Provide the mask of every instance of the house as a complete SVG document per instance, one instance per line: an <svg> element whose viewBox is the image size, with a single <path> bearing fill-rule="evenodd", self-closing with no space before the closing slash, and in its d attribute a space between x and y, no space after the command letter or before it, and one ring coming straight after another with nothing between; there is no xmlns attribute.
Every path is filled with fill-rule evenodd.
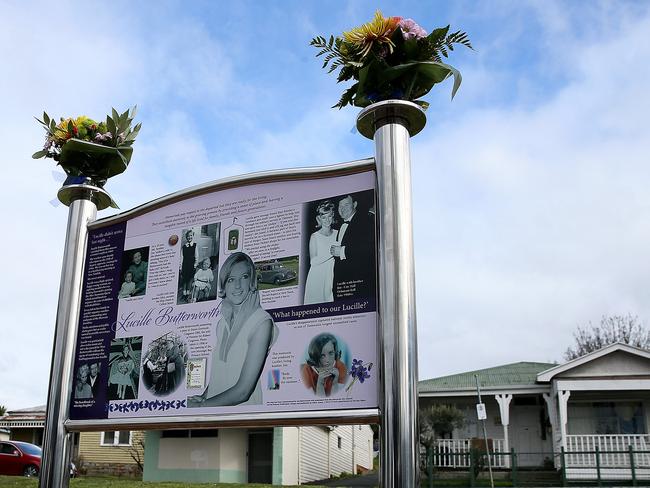
<svg viewBox="0 0 650 488"><path fill-rule="evenodd" d="M143 481L150 481L270 483L281 485L296 485L311 481L328 478L345 472L356 473L371 469L373 464L373 430L367 425L349 426L282 427L253 429L218 429L151 431L147 432Z"/></svg>
<svg viewBox="0 0 650 488"><path fill-rule="evenodd" d="M73 457L76 461L81 474L90 476L101 475L107 475L131 477L141 477L144 460L144 441L145 433L141 431L124 431L88 432L79 432L77 452Z"/></svg>
<svg viewBox="0 0 650 488"><path fill-rule="evenodd" d="M356 473L371 469L373 465L373 430L367 425L351 426L283 427L259 429L204 429L188 430L83 432L75 434L72 457L82 475L113 475L131 477L143 476L144 481L227 482L261 482L279 484L298 484L326 478L343 473ZM33 408L11 411L0 419L0 429L8 430L11 439L42 445L46 410L45 405Z"/></svg>
<svg viewBox="0 0 650 488"><path fill-rule="evenodd" d="M465 425L437 440L438 450L449 453L467 452L472 438L483 438L482 426L477 419L476 408L477 399L476 378L480 381L482 398L489 416L485 422L487 436L492 440L494 452L506 453L513 449L518 455L518 465L526 467L547 466L561 467L563 449L567 478L593 478L599 463L602 476L631 476L629 450L645 451L650 449L649 423L650 415L650 352L620 343L616 343L563 364L522 362L421 381L419 385L420 409L435 404L453 404L465 413ZM637 478L650 478L650 453L638 453L635 459ZM466 456L439 456L438 465L451 468L466 466ZM493 460L496 467L509 467L510 457L496 455ZM604 453L596 456L596 449Z"/></svg>
<svg viewBox="0 0 650 488"><path fill-rule="evenodd" d="M0 417L0 428L9 430L11 440L27 442L41 446L43 441L46 409L45 405L23 409L7 411L3 417Z"/></svg>

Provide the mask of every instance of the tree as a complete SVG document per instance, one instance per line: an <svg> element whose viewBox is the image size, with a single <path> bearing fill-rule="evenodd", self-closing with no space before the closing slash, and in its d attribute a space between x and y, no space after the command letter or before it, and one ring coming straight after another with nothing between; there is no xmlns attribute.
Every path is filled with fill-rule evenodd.
<svg viewBox="0 0 650 488"><path fill-rule="evenodd" d="M463 414L459 409L452 405L443 405L437 404L419 411L420 425L420 441L425 447L429 448L433 447L437 438L445 434L452 433L455 428L461 428L465 423L465 418Z"/></svg>
<svg viewBox="0 0 650 488"><path fill-rule="evenodd" d="M567 349L563 356L567 361L572 360L616 342L621 342L633 346L645 349L650 349L650 332L644 325L640 323L638 317L628 314L623 316L619 315L607 316L602 317L599 324L595 325L590 322L587 326L582 327L578 326L576 331L573 335L575 340L574 346Z"/></svg>
<svg viewBox="0 0 650 488"><path fill-rule="evenodd" d="M0 405L0 417L4 416L6 414L7 410L5 406L4 405Z"/></svg>
<svg viewBox="0 0 650 488"><path fill-rule="evenodd" d="M131 445L127 446L120 446L119 449L126 451L136 464L141 474L144 468L144 461L145 437L137 437Z"/></svg>

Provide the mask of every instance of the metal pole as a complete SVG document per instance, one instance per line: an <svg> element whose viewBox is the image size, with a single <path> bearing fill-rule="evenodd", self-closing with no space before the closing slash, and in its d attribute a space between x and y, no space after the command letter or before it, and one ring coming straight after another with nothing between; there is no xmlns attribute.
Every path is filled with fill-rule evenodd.
<svg viewBox="0 0 650 488"><path fill-rule="evenodd" d="M72 444L72 435L65 430L64 423L68 416L72 393L73 367L73 357L78 325L79 308L81 297L84 261L88 234L86 225L95 219L98 208L104 209L111 200L107 193L89 182L83 182L65 186L59 191L58 199L69 205L68 221L63 260L57 311L46 415L42 462L39 483L39 488L65 488L69 487L70 469L70 456Z"/></svg>
<svg viewBox="0 0 650 488"><path fill-rule="evenodd" d="M371 105L359 113L356 126L361 134L375 140L375 155L378 179L379 229L379 313L381 332L381 405L380 487L386 488L419 487L418 457L417 372L417 347L411 192L410 151L410 139L424 127L426 119L420 107L410 102L390 100Z"/></svg>
<svg viewBox="0 0 650 488"><path fill-rule="evenodd" d="M490 453L487 435L486 430L485 419L481 420L484 437L487 456L488 467L489 471L490 479L490 484L491 488L494 488L494 483L491 462ZM479 404L482 403L480 390L480 386L478 378L478 375L474 374L475 378L477 390L478 400Z"/></svg>
<svg viewBox="0 0 650 488"><path fill-rule="evenodd" d="M636 471L634 455L634 451L632 445L630 444L628 449L630 462L630 468L632 480L632 486L636 486L637 484L636 475Z"/></svg>

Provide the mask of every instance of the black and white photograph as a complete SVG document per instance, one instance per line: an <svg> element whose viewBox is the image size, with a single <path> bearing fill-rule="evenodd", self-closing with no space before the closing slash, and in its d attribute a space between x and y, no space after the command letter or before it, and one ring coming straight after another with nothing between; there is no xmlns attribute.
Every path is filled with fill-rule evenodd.
<svg viewBox="0 0 650 488"><path fill-rule="evenodd" d="M309 202L305 206L306 215L303 235L309 239L303 244L307 250L305 264L308 270L305 283L304 304L331 302L337 299L370 297L374 295L376 278L375 271L375 262L376 248L374 190L369 190Z"/></svg>
<svg viewBox="0 0 650 488"><path fill-rule="evenodd" d="M228 406L237 405L254 405L262 403L261 375L269 350L277 337L278 329L269 313L264 310L261 306L255 267L252 260L247 254L239 252L230 255L223 264L219 273L219 296L222 300L209 369L209 382L203 394L188 397L188 407Z"/></svg>
<svg viewBox="0 0 650 488"><path fill-rule="evenodd" d="M117 296L121 299L145 295L146 291L148 271L149 247L142 247L129 250L125 250L122 257L121 284Z"/></svg>
<svg viewBox="0 0 650 488"><path fill-rule="evenodd" d="M177 305L199 302L216 299L217 294L216 285L216 268L218 264L220 224L216 223L183 229L181 236L179 271L177 298Z"/></svg>
<svg viewBox="0 0 650 488"><path fill-rule="evenodd" d="M142 348L142 336L122 338L116 338L111 341L108 369L109 370L108 387L108 400L115 400L136 399L138 396L139 368Z"/></svg>
<svg viewBox="0 0 650 488"><path fill-rule="evenodd" d="M91 385L89 383L90 367L88 363L83 363L78 367L76 372L74 385L73 398L78 400L89 399L93 399L93 393Z"/></svg>
<svg viewBox="0 0 650 488"><path fill-rule="evenodd" d="M291 256L276 259L257 262L255 263L256 273L256 278L258 282L258 289L262 290L286 286L294 286L298 284L299 256Z"/></svg>
<svg viewBox="0 0 650 488"><path fill-rule="evenodd" d="M236 252L242 251L244 242L244 227L237 223L237 217L233 217L232 223L224 224L223 234L223 238L225 242L224 251L226 255Z"/></svg>
<svg viewBox="0 0 650 488"><path fill-rule="evenodd" d="M187 346L183 338L175 333L169 332L155 339L148 344L146 353L142 361L142 376L144 387L155 396L166 396L174 392L185 380L185 368L187 360Z"/></svg>

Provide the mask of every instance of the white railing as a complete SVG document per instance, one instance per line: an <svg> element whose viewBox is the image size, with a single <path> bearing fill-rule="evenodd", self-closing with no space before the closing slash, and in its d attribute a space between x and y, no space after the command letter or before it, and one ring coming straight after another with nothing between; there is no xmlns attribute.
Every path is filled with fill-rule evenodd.
<svg viewBox="0 0 650 488"><path fill-rule="evenodd" d="M567 468L576 467L596 467L597 463L595 451L599 450L599 463L602 468L617 468L630 466L630 456L629 452L630 446L635 451L650 451L650 435L644 434L639 435L625 434L618 435L567 435L567 444L565 460ZM650 467L650 454L646 452L635 453L635 466L645 468Z"/></svg>
<svg viewBox="0 0 650 488"><path fill-rule="evenodd" d="M471 439L438 439L436 442L436 451L434 455L434 462L437 467L452 468L469 468L470 464L469 454L471 445ZM508 456L500 455L491 455L492 466L498 468L509 466L508 460ZM504 439L492 439L494 453L504 453Z"/></svg>

